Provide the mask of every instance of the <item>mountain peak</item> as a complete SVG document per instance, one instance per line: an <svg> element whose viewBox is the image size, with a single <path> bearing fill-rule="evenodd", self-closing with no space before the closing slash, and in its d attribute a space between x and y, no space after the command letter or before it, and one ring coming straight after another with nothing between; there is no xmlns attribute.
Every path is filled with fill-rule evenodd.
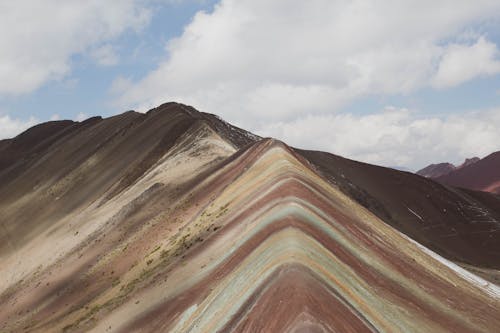
<svg viewBox="0 0 500 333"><path fill-rule="evenodd" d="M432 164L420 170L416 174L421 176L434 179L444 184L480 191L485 191L493 193L500 193L500 152L495 152L482 159L475 157L466 159L461 165L457 166L448 163Z"/></svg>
<svg viewBox="0 0 500 333"><path fill-rule="evenodd" d="M437 178L443 176L452 172L453 171L466 167L475 163L481 159L477 157L471 158L466 158L464 162L458 166L446 162L444 163L432 164L416 172L416 174L428 178Z"/></svg>
<svg viewBox="0 0 500 333"><path fill-rule="evenodd" d="M481 159L477 157L472 157L474 158L466 158L464 162L460 165L456 167L456 169L460 169L466 167L475 163L479 161Z"/></svg>
<svg viewBox="0 0 500 333"><path fill-rule="evenodd" d="M437 164L432 164L416 172L419 175L428 178L435 178L446 174L452 171L456 168L453 164L449 163L439 163Z"/></svg>

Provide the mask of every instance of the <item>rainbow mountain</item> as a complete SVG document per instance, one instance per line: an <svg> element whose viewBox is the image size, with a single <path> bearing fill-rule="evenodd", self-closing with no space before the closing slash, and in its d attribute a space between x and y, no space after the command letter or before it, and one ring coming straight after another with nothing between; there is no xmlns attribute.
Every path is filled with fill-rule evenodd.
<svg viewBox="0 0 500 333"><path fill-rule="evenodd" d="M104 119L97 117L81 122L61 121L40 124L13 138L0 142L0 332L497 332L500 327L500 198L496 195L442 185L417 175L357 162L327 153L295 149L278 140L259 137L191 107L176 103L166 103L144 114L131 112Z"/></svg>

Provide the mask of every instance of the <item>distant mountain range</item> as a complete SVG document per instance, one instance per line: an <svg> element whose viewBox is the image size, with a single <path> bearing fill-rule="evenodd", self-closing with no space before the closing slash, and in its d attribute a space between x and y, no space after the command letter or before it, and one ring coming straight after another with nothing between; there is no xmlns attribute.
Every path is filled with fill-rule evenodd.
<svg viewBox="0 0 500 333"><path fill-rule="evenodd" d="M355 161L325 152L296 149L272 138L263 138L229 124L218 117L179 103L166 103L144 114L131 111L109 118L94 117L82 122L56 121L38 125L14 138L0 141L0 332L396 332L497 332L500 325L500 197L494 194L441 184L465 173L481 191L494 179L498 154L453 170L438 181L413 174Z"/></svg>
<svg viewBox="0 0 500 333"><path fill-rule="evenodd" d="M417 174L425 177L434 179L441 183L448 185L480 191L483 191L500 194L500 152L495 152L482 159L475 157L470 159L466 159L464 163L457 167L449 163L432 164L418 171Z"/></svg>

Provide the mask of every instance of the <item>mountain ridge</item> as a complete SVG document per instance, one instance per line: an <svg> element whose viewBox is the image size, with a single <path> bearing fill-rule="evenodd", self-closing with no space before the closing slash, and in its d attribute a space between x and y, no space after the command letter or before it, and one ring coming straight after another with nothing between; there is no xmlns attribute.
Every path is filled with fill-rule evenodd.
<svg viewBox="0 0 500 333"><path fill-rule="evenodd" d="M273 138L261 138L231 125L213 115L201 113L189 106L168 102L143 115L133 112L83 123L60 125L65 135L33 152L29 149L0 171L0 177L16 176L0 185L0 240L11 245L0 247L1 267L0 302L6 305L0 312L0 331L58 332L111 331L241 332L306 330L319 332L396 330L446 332L490 331L499 325L500 291L493 274L482 274L489 282L455 265L465 263L481 270L498 271L500 200L495 195L446 187L416 175L345 159L329 153L299 150ZM6 143L0 145L0 159L5 150Z"/></svg>

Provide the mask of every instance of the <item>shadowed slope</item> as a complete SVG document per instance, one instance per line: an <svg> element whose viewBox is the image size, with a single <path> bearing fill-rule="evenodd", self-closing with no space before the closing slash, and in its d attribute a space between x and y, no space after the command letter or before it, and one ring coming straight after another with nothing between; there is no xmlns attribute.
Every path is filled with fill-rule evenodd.
<svg viewBox="0 0 500 333"><path fill-rule="evenodd" d="M243 130L230 132L234 128L213 116L197 112L184 105L173 103L167 103L144 114L129 112L108 119L92 118L81 123L75 123L66 121L46 123L32 128L12 140L6 140L0 154L1 167L0 172L0 225L0 254L18 249L36 234L46 229L55 221L64 217L74 211L85 207L106 193L104 200L108 200L134 183L173 146L178 138L190 128L201 122L222 128L227 128L226 132L233 135L225 140L235 147L251 142ZM226 135L221 129L220 136Z"/></svg>

